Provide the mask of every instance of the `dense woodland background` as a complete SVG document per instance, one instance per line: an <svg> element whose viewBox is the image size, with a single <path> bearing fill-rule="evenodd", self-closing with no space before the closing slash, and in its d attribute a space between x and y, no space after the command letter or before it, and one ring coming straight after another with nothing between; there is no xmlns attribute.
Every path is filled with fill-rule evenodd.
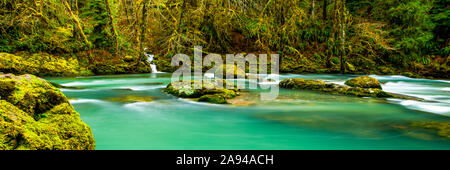
<svg viewBox="0 0 450 170"><path fill-rule="evenodd" d="M450 0L262 0L79 0L0 0L0 52L22 56L26 61L33 55L35 60L51 60L52 57L63 58L67 61L75 60L87 72L95 74L104 74L138 72L148 72L145 61L144 52L155 54L159 70L171 72L175 69L169 65L172 56L178 53L192 54L194 45L203 46L204 54L213 53L225 54L232 53L278 53L281 57L280 71L292 73L341 73L364 74L402 74L408 76L420 76L449 78L449 57L450 51L449 36Z"/></svg>

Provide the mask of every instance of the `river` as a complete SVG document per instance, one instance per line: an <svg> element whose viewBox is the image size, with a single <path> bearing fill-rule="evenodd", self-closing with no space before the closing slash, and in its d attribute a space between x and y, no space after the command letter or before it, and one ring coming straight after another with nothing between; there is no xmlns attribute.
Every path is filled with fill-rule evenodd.
<svg viewBox="0 0 450 170"><path fill-rule="evenodd" d="M430 131L410 126L413 122L450 122L450 82L443 80L414 79L401 76L381 76L371 75L380 81L385 91L423 98L426 101L363 98L329 95L321 93L280 89L279 97L275 100L269 101L259 100L260 90L252 90L246 93L245 99L254 101L254 104L247 106L219 105L195 102L170 96L161 91L170 81L171 74L165 73L152 74L122 75L67 78L45 78L48 80L62 85L76 88L61 89L81 116L84 122L91 126L96 142L96 149L156 149L160 150L173 149L257 149L271 150L276 149L450 149L450 140L441 137ZM291 78L319 79L340 84L350 78L357 77L352 75L301 74L281 74L280 79ZM111 101L107 98L122 97L127 96L152 96L154 101L129 103Z"/></svg>

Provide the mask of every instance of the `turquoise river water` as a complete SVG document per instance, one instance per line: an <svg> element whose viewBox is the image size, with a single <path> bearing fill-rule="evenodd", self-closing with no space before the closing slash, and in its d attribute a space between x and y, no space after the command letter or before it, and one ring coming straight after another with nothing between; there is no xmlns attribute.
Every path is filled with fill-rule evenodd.
<svg viewBox="0 0 450 170"><path fill-rule="evenodd" d="M87 124L91 127L96 141L96 149L219 149L257 149L271 150L277 149L450 149L450 141L437 135L437 132L410 126L413 122L450 122L450 81L442 80L414 79L401 76L371 76L380 80L385 91L423 98L426 101L363 98L329 95L321 93L280 89L277 100L265 101L259 100L260 90L249 90L242 98L253 101L252 105L242 106L206 104L178 98L168 95L161 91L170 81L172 74L164 73L156 74L122 75L67 78L46 78L50 81L74 88L61 89ZM352 75L282 74L279 79L294 78L319 79L340 84L350 78L357 77ZM107 98L126 96L152 96L154 101L129 103L113 102Z"/></svg>

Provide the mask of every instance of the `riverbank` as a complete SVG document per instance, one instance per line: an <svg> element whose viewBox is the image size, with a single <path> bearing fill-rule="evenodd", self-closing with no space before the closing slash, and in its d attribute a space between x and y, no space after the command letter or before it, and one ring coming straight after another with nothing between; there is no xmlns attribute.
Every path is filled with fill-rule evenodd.
<svg viewBox="0 0 450 170"><path fill-rule="evenodd" d="M388 63L378 64L374 61L370 61L362 62L356 59L347 60L345 66L346 68L344 74L355 75L400 75L412 78L441 79L450 80L450 67L449 62L450 58L444 59L440 58L431 61L427 64L416 62L410 62L407 66L391 64ZM329 66L324 62L323 58L313 59L315 58L307 58L298 56L296 57L290 57L280 60L279 72L283 74L342 74L340 67L340 62L337 60ZM156 56L154 61L157 65L157 69L164 72L174 72L177 68L170 65L171 61L171 57L167 58ZM248 72L248 66L246 66L246 72ZM207 68L203 69L207 71Z"/></svg>
<svg viewBox="0 0 450 170"><path fill-rule="evenodd" d="M144 61L139 61L139 57L129 56L117 56L101 50L94 50L90 52L86 51L72 56L63 56L53 55L46 53L37 53L17 52L16 54L4 53L0 53L0 72L18 74L31 74L43 77L64 77L87 76L99 75L120 74L143 73L151 73L150 65Z"/></svg>
<svg viewBox="0 0 450 170"><path fill-rule="evenodd" d="M66 56L53 55L46 53L38 53L18 52L14 54L6 53L0 53L0 72L6 73L23 74L31 74L43 77L69 77L82 76L105 75L124 74L147 73L151 73L152 69L149 63L141 59L137 56L121 55L115 55L103 50L92 50ZM345 74L362 75L401 75L412 78L441 79L450 80L450 68L447 62L442 63L437 61L429 64L423 64L412 62L410 67L397 68L389 65L375 65L368 67L361 67L351 64L349 60L346 64L347 68ZM333 64L333 67L328 68L317 63L310 60L303 62L310 63L305 65L290 61L282 60L280 64L280 73L289 74L341 74L339 64ZM170 65L170 58L163 58L156 56L153 61L155 69L164 72L173 72L179 67L174 67ZM205 66L204 70L209 69ZM248 65L246 69L248 73Z"/></svg>

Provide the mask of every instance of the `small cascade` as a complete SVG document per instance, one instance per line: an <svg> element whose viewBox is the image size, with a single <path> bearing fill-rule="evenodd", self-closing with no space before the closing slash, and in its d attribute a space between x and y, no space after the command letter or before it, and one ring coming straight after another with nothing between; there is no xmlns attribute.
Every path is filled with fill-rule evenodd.
<svg viewBox="0 0 450 170"><path fill-rule="evenodd" d="M163 72L159 72L156 67L156 64L152 63L153 59L154 61L154 55L145 53L145 55L147 58L147 62L149 63L152 70L152 73L161 73Z"/></svg>

